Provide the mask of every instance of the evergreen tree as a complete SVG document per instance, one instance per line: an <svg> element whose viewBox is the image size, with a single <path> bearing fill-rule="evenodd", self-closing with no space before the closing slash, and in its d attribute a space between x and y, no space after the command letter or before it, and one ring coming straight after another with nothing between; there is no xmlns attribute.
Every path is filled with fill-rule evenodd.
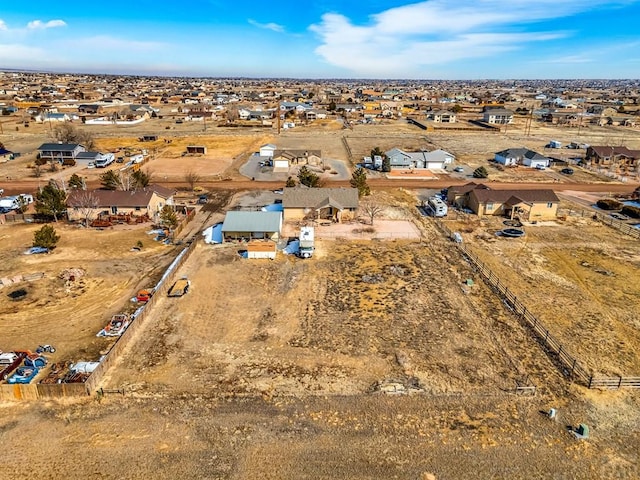
<svg viewBox="0 0 640 480"><path fill-rule="evenodd" d="M55 181L53 179L36 193L36 197L35 208L37 213L53 216L55 223L58 219L58 215L66 211L66 200L67 196L65 191L58 187Z"/></svg>
<svg viewBox="0 0 640 480"><path fill-rule="evenodd" d="M298 179L301 184L311 188L318 187L320 179L316 174L310 171L306 165L301 167L298 174Z"/></svg>
<svg viewBox="0 0 640 480"><path fill-rule="evenodd" d="M484 166L480 166L473 171L473 177L476 178L487 178L489 174L488 172Z"/></svg>
<svg viewBox="0 0 640 480"><path fill-rule="evenodd" d="M350 184L353 188L357 188L359 197L366 196L370 195L370 188L367 182L367 175L365 169L359 166L352 174L352 179L350 180Z"/></svg>
<svg viewBox="0 0 640 480"><path fill-rule="evenodd" d="M45 225L34 233L33 247L41 247L51 249L55 248L56 245L60 238L57 234L53 226L49 225Z"/></svg>
<svg viewBox="0 0 640 480"><path fill-rule="evenodd" d="M172 230L176 228L178 224L178 219L177 215L171 206L165 205L160 212L160 217L162 224L166 226Z"/></svg>
<svg viewBox="0 0 640 480"><path fill-rule="evenodd" d="M78 175L74 172L69 179L68 184L69 188L74 189L80 189L84 190L86 187L84 180Z"/></svg>

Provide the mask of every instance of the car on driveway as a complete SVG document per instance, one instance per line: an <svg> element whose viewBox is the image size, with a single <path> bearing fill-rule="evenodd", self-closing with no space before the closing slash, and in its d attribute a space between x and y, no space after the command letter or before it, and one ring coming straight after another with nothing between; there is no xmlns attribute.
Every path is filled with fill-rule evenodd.
<svg viewBox="0 0 640 480"><path fill-rule="evenodd" d="M458 166L454 168L453 171L458 173L463 172L464 172L464 168L460 166Z"/></svg>
<svg viewBox="0 0 640 480"><path fill-rule="evenodd" d="M566 175L572 175L574 172L575 171L571 168L564 168L559 172Z"/></svg>

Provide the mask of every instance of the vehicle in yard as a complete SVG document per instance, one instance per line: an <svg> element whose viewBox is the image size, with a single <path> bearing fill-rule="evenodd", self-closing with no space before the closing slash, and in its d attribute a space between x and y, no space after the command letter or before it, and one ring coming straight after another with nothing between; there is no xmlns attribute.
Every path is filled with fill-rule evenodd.
<svg viewBox="0 0 640 480"><path fill-rule="evenodd" d="M566 175L572 175L574 172L575 171L571 168L564 168L559 172Z"/></svg>
<svg viewBox="0 0 640 480"><path fill-rule="evenodd" d="M118 336L122 335L131 322L131 317L127 314L117 314L112 316L111 320L109 322L96 336L101 337L111 337Z"/></svg>
<svg viewBox="0 0 640 480"><path fill-rule="evenodd" d="M20 365L27 354L23 352L9 352L5 353L0 353L0 380L6 380L13 371Z"/></svg>
<svg viewBox="0 0 640 480"><path fill-rule="evenodd" d="M30 383L33 378L39 373L39 368L32 366L23 365L17 368L15 372L12 376L8 378L7 383L12 384L26 384Z"/></svg>
<svg viewBox="0 0 640 480"><path fill-rule="evenodd" d="M448 208L445 202L441 198L434 196L429 198L426 202L424 202L423 206L427 213L435 217L442 217L446 216L448 212Z"/></svg>
<svg viewBox="0 0 640 480"><path fill-rule="evenodd" d="M43 345L39 345L36 349L36 353L38 354L45 353L49 353L53 354L56 350L54 346L47 344Z"/></svg>
<svg viewBox="0 0 640 480"><path fill-rule="evenodd" d="M136 297L136 301L139 303L144 303L148 302L153 295L153 290L146 289L142 289L137 293Z"/></svg>
<svg viewBox="0 0 640 480"><path fill-rule="evenodd" d="M170 297L180 297L184 295L188 292L190 286L190 282L185 276L175 282L169 290L167 295Z"/></svg>
<svg viewBox="0 0 640 480"><path fill-rule="evenodd" d="M24 360L24 366L31 367L40 369L46 366L48 362L46 358L38 354L29 354Z"/></svg>
<svg viewBox="0 0 640 480"><path fill-rule="evenodd" d="M314 240L314 227L303 226L301 229L299 239L299 246L298 257L306 259L311 258L315 249Z"/></svg>
<svg viewBox="0 0 640 480"><path fill-rule="evenodd" d="M464 168L462 166L458 166L454 168L453 171L459 173L464 172Z"/></svg>
<svg viewBox="0 0 640 480"><path fill-rule="evenodd" d="M36 246L30 248L24 252L25 255L44 254L49 253L49 249L45 247L40 247Z"/></svg>
<svg viewBox="0 0 640 480"><path fill-rule="evenodd" d="M620 213L611 213L609 216L617 220L622 221L626 221L630 219L628 216Z"/></svg>

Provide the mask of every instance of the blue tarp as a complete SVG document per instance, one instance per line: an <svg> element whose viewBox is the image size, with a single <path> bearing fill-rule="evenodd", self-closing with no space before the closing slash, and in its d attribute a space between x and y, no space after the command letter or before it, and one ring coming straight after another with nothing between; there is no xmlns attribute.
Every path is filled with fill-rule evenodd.
<svg viewBox="0 0 640 480"><path fill-rule="evenodd" d="M283 204L281 203L275 203L273 204L267 205L261 209L264 212L283 212Z"/></svg>
<svg viewBox="0 0 640 480"><path fill-rule="evenodd" d="M222 223L218 223L204 230L203 233L205 243L210 244L217 244L222 243L223 239L222 232Z"/></svg>
<svg viewBox="0 0 640 480"><path fill-rule="evenodd" d="M285 254L296 254L298 253L300 248L300 244L299 240L294 240L287 244L287 246L281 251Z"/></svg>

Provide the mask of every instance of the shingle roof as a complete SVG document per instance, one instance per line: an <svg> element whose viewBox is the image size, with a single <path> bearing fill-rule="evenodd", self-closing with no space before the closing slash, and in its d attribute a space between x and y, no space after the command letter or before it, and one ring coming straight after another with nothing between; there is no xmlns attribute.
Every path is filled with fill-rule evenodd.
<svg viewBox="0 0 640 480"><path fill-rule="evenodd" d="M49 151L66 152L75 150L80 144L74 143L44 143L37 149L40 151Z"/></svg>
<svg viewBox="0 0 640 480"><path fill-rule="evenodd" d="M146 208L149 204L151 198L154 193L166 199L170 197L174 192L164 187L157 185L150 185L144 189L133 191L105 190L95 190L91 191L97 201L96 208L110 207L114 206L119 207L137 207ZM86 206L86 197L83 197L83 191L78 191L74 190L69 195L67 202L70 207L79 206Z"/></svg>
<svg viewBox="0 0 640 480"><path fill-rule="evenodd" d="M548 189L538 190L493 190L486 188L474 188L471 193L478 199L479 203L485 203L490 202L515 204L523 202L526 203L536 203L559 202L559 199L553 190Z"/></svg>
<svg viewBox="0 0 640 480"><path fill-rule="evenodd" d="M222 228L222 232L279 232L281 224L281 212L243 211L230 211L226 213Z"/></svg>
<svg viewBox="0 0 640 480"><path fill-rule="evenodd" d="M358 197L358 190L353 188L309 188L297 186L299 187L284 188L283 201L283 208L318 208L319 205L327 206L330 204L335 207L345 209L355 209L359 206Z"/></svg>

